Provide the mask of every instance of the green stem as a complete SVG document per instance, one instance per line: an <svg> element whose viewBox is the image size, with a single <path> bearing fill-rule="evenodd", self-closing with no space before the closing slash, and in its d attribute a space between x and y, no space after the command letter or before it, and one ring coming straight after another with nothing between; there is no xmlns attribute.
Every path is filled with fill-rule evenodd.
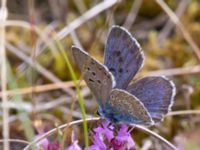
<svg viewBox="0 0 200 150"><path fill-rule="evenodd" d="M88 131L86 119L85 110L83 102L83 99L81 95L79 85L77 81L77 78L70 62L65 52L65 51L59 42L56 39L56 44L57 44L59 51L60 49L61 54L64 58L66 62L68 68L73 81L74 81L75 87L76 87L76 91L78 95L78 100L81 111L82 116L83 120L83 125L84 131L85 145L87 150L89 145L88 135Z"/></svg>

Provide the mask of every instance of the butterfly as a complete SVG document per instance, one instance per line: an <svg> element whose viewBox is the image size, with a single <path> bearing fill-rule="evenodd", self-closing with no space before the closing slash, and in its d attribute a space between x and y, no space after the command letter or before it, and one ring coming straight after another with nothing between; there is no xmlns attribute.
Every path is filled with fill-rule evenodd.
<svg viewBox="0 0 200 150"><path fill-rule="evenodd" d="M91 57L88 53L75 46L72 46L72 54L77 65L82 74L85 81L90 89L94 95L99 105L98 112L102 118L104 118L112 122L117 123L137 124L142 125L152 125L163 120L164 116L168 113L172 106L175 93L175 87L174 83L170 80L163 76L152 76L144 77L135 81L134 83L130 83L132 79L141 67L142 67L144 59L144 55L138 42L124 27L116 26L112 26L109 32L105 48L104 59L104 64Z"/></svg>

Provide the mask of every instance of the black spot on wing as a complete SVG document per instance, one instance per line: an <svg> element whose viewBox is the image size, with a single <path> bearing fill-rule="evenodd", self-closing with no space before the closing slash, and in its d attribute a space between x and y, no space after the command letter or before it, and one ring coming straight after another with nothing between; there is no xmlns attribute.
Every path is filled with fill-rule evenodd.
<svg viewBox="0 0 200 150"><path fill-rule="evenodd" d="M123 71L122 67L121 69L120 67L118 71L120 72L118 73L120 73L124 72Z"/></svg>
<svg viewBox="0 0 200 150"><path fill-rule="evenodd" d="M90 78L89 79L90 82L96 82Z"/></svg>
<svg viewBox="0 0 200 150"><path fill-rule="evenodd" d="M101 84L101 81L99 80L96 81L100 84Z"/></svg>
<svg viewBox="0 0 200 150"><path fill-rule="evenodd" d="M122 63L124 61L123 57L119 57L119 63Z"/></svg>
<svg viewBox="0 0 200 150"><path fill-rule="evenodd" d="M115 53L115 54L118 58L121 54L121 53L118 49Z"/></svg>

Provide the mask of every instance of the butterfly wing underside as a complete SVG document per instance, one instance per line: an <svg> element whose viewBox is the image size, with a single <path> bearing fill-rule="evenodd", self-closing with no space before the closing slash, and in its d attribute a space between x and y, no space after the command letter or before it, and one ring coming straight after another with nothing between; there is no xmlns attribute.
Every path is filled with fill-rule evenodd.
<svg viewBox="0 0 200 150"><path fill-rule="evenodd" d="M146 108L145 107L136 97L125 91L120 89L113 89L110 94L110 99L108 103L109 103L111 109L110 112L113 113L113 117L115 117L110 119L110 120L114 120L117 122L131 123L136 124L149 125L153 124L153 122Z"/></svg>
<svg viewBox="0 0 200 150"><path fill-rule="evenodd" d="M155 123L161 121L166 114L171 108L173 102L173 98L175 94L175 87L173 83L174 82L172 82L166 78L161 76L157 76L159 77L145 77L128 86L127 91L129 92L139 99L144 105L150 114Z"/></svg>
<svg viewBox="0 0 200 150"><path fill-rule="evenodd" d="M105 48L104 63L112 73L114 75L116 82L116 88L118 88L122 89L126 88L132 79L134 75L135 75L142 65L144 60L139 43L135 40L127 30L121 27L117 26L113 26L110 31L109 35L108 36L107 43Z"/></svg>
<svg viewBox="0 0 200 150"><path fill-rule="evenodd" d="M96 60L93 58L89 56L89 54L82 50L77 47L73 46L72 49L72 53L74 57L74 59L78 67L81 72L84 79L90 89L96 98L100 106L103 107L104 104L108 98L110 92L112 88L114 83L114 79L112 75L105 66L104 66Z"/></svg>

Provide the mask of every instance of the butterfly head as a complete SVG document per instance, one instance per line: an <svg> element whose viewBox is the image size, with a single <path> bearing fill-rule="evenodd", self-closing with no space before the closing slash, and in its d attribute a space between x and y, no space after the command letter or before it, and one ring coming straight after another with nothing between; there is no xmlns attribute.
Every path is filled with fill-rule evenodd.
<svg viewBox="0 0 200 150"><path fill-rule="evenodd" d="M108 120L113 123L119 123L120 121L120 119L116 117L115 113L112 111L111 110L109 105L106 110L106 105L103 109L99 106L97 113L99 116L102 116L100 117Z"/></svg>

